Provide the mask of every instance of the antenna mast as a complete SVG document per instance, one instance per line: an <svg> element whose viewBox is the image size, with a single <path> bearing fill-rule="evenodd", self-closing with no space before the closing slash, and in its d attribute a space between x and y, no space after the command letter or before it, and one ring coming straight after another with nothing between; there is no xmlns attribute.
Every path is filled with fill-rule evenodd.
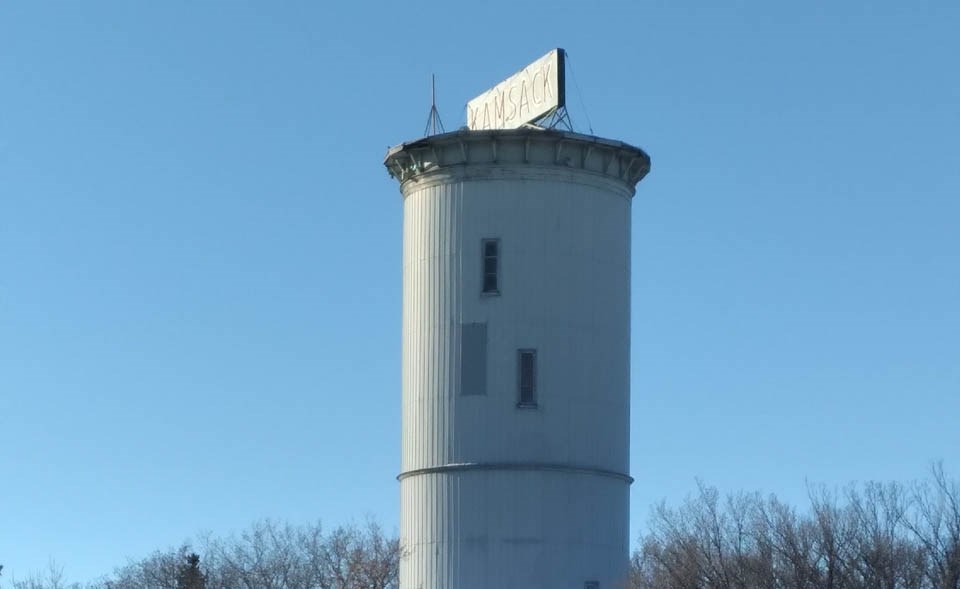
<svg viewBox="0 0 960 589"><path fill-rule="evenodd" d="M437 128L439 128L441 134L445 132L436 104L435 75L431 74L431 108L429 113L424 135L425 136L435 135L438 134Z"/></svg>

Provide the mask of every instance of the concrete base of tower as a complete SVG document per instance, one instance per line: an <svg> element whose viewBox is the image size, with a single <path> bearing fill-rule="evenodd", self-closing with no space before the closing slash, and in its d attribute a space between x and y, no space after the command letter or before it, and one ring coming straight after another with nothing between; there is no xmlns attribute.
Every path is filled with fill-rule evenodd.
<svg viewBox="0 0 960 589"><path fill-rule="evenodd" d="M400 589L623 589L627 587L629 538L629 481L612 476L552 470L488 470L426 473L401 479L401 544Z"/></svg>

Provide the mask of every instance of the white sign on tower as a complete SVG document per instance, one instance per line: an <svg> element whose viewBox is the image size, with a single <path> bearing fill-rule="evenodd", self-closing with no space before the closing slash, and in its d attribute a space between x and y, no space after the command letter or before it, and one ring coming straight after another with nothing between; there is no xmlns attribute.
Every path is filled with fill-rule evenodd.
<svg viewBox="0 0 960 589"><path fill-rule="evenodd" d="M472 130L505 129L517 128L528 122L534 121L565 105L564 72L564 50L559 48L551 51L486 92L467 103L467 116L468 128Z"/></svg>

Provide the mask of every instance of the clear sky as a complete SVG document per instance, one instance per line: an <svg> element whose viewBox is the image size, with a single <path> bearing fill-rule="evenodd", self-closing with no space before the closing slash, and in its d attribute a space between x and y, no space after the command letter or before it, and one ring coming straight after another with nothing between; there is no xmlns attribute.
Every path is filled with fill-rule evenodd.
<svg viewBox="0 0 960 589"><path fill-rule="evenodd" d="M759 490L802 505L807 481L838 486L854 480L907 480L924 476L931 461L942 459L949 474L960 471L960 8L956 1L528 2L119 1L49 2L0 1L0 563L19 576L57 559L73 580L86 580L206 529L223 535L264 517L334 525L373 516L394 530L398 522L401 200L381 163L387 147L422 135L428 114L430 73L437 74L439 108L448 130L463 125L465 102L555 46L569 50L569 104L576 128L642 146L654 161L633 202L632 530L639 533L654 502L682 500L699 477L724 491Z"/></svg>

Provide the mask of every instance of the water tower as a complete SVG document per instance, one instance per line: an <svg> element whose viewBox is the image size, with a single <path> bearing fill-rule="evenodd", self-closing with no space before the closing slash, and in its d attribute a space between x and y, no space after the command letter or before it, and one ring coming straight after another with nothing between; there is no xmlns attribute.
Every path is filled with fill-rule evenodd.
<svg viewBox="0 0 960 589"><path fill-rule="evenodd" d="M399 182L403 200L402 443L400 535L404 552L400 572L400 589L623 589L627 580L629 537L630 293L631 200L636 185L651 169L648 154L626 143L530 124L564 112L564 53L558 48L468 104L468 128L402 144L389 150L384 165Z"/></svg>

